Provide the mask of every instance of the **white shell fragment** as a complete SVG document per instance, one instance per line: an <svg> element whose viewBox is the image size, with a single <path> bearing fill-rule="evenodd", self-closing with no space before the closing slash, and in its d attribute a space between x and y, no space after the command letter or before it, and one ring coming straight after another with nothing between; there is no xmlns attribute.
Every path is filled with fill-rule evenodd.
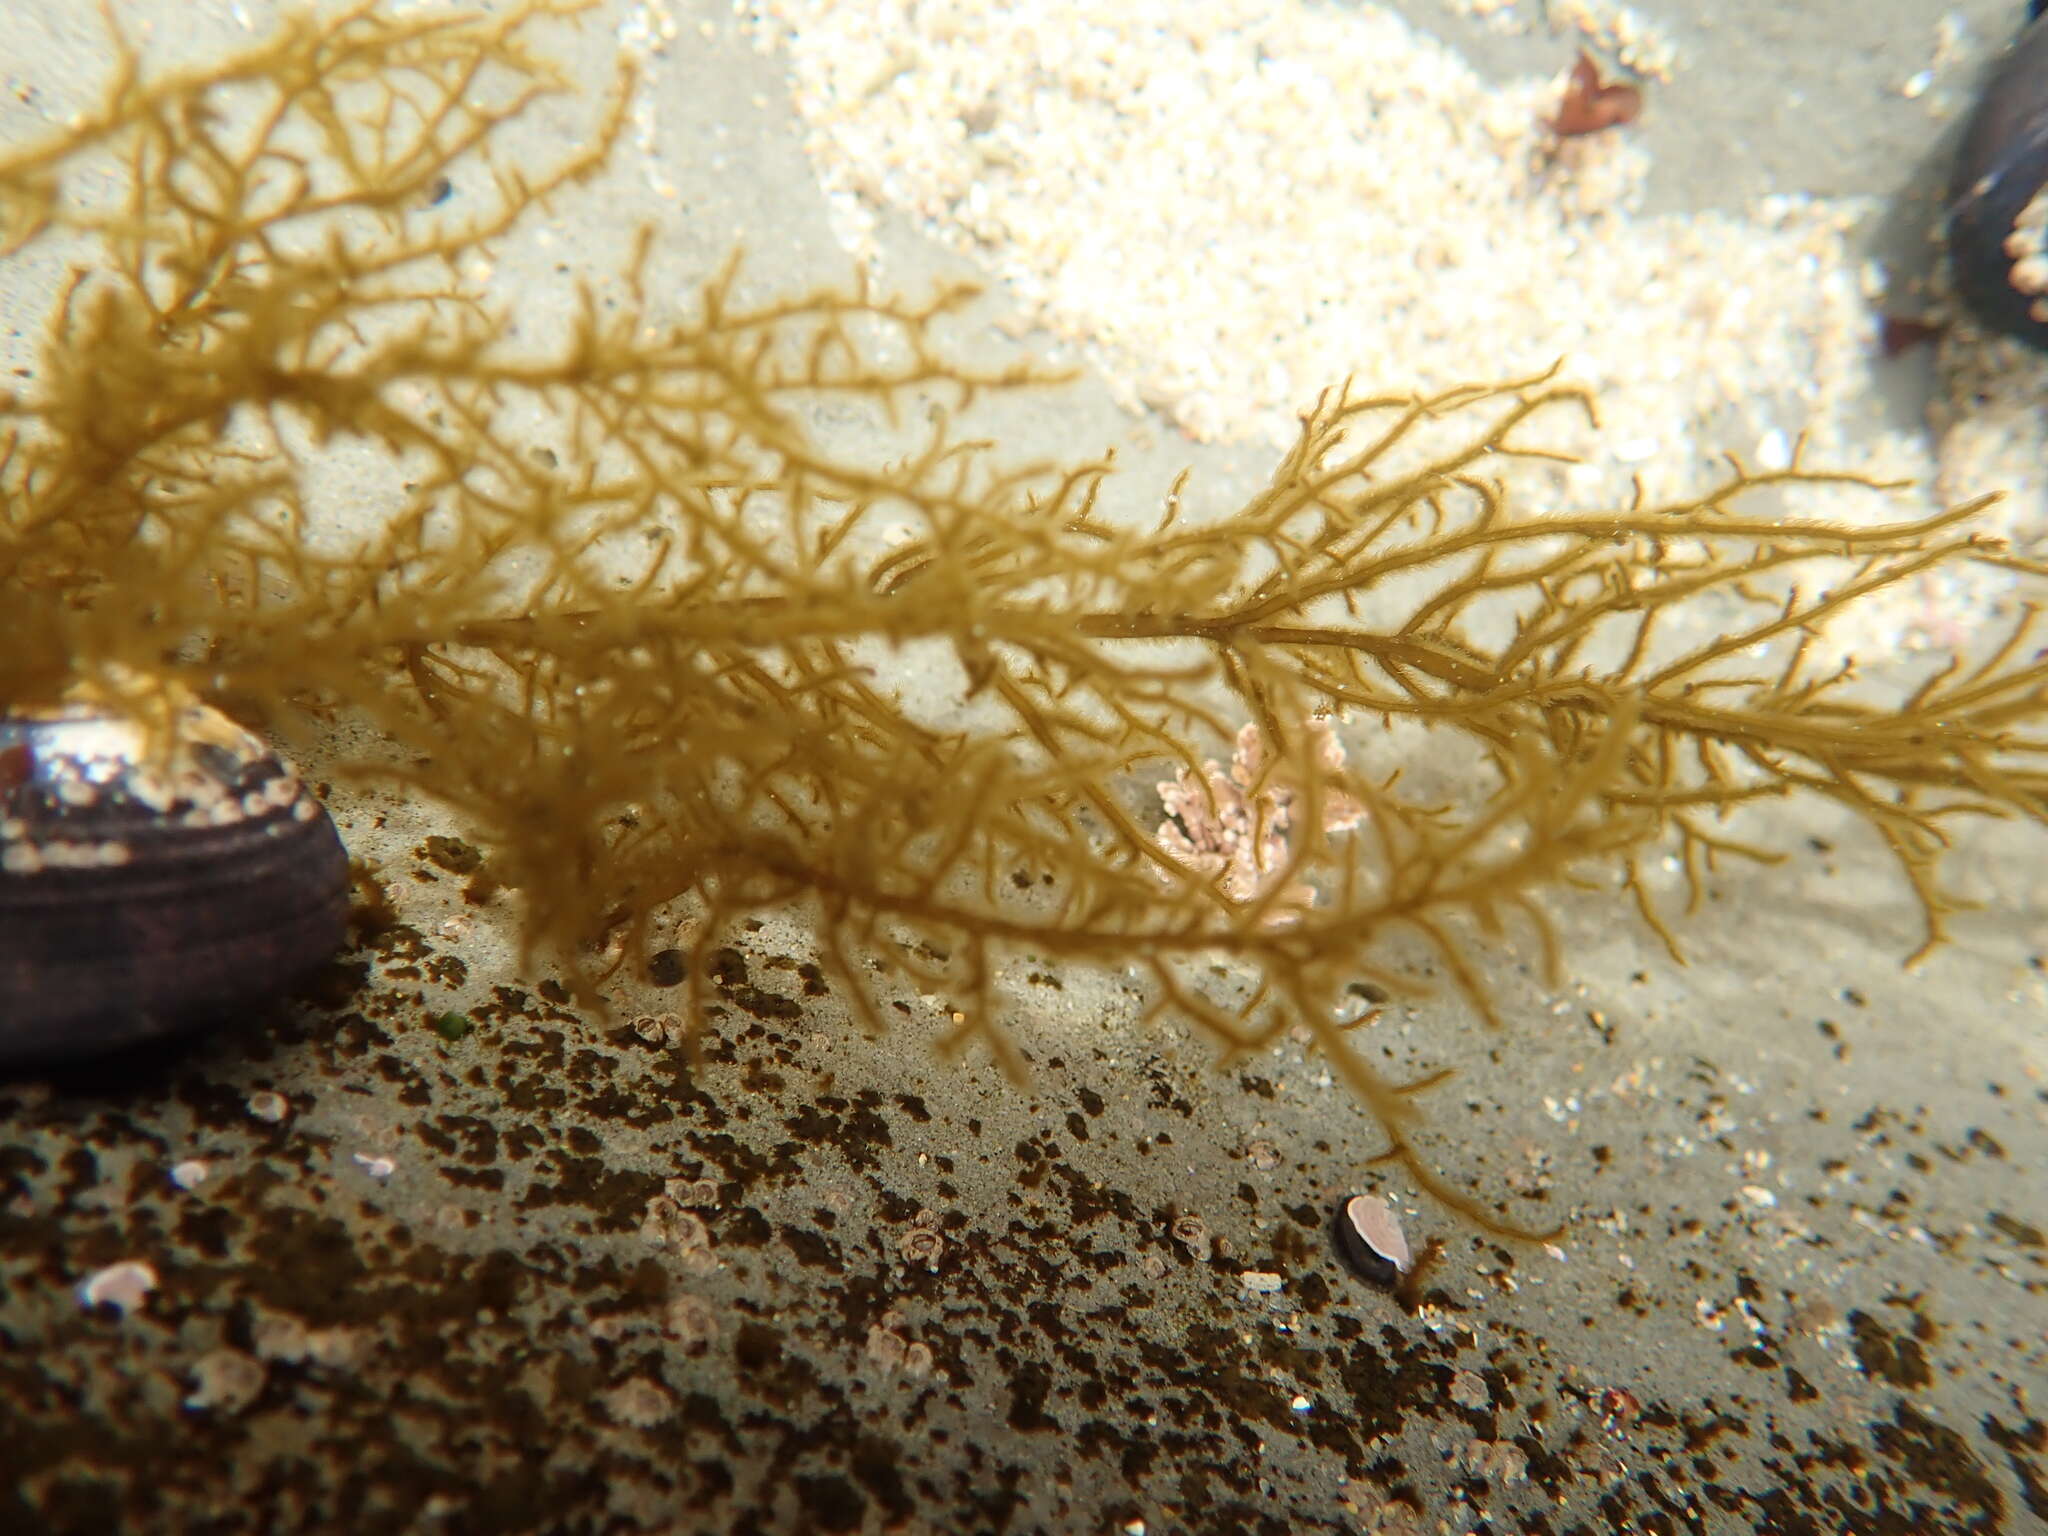
<svg viewBox="0 0 2048 1536"><path fill-rule="evenodd" d="M113 1305L123 1316L141 1305L149 1293L158 1286L158 1277L154 1267L143 1261L125 1260L98 1270L78 1286L77 1294L82 1306L89 1308L101 1305Z"/></svg>
<svg viewBox="0 0 2048 1536"><path fill-rule="evenodd" d="M1387 1202L1373 1195L1359 1195L1348 1200L1340 1210L1336 1225L1340 1246L1355 1269L1366 1278L1382 1284L1390 1284L1413 1270L1413 1256L1397 1216Z"/></svg>

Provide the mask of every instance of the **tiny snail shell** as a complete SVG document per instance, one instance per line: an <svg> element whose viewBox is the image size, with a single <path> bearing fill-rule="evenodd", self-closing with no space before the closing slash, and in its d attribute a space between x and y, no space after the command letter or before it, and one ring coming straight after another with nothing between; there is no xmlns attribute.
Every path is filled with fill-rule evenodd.
<svg viewBox="0 0 2048 1536"><path fill-rule="evenodd" d="M2037 4L2029 13L2035 17L1999 61L1965 131L1949 193L1947 240L1956 291L1984 325L2041 347L2048 347L2048 23Z"/></svg>
<svg viewBox="0 0 2048 1536"><path fill-rule="evenodd" d="M173 740L156 752L136 720L93 703L69 703L48 708L0 710L0 1064L86 1057L217 1021L227 1011L273 994L339 949L346 935L349 882L346 852L324 807L293 770L261 740L212 708L190 705L174 710Z"/></svg>
<svg viewBox="0 0 2048 1536"><path fill-rule="evenodd" d="M1358 1195L1345 1202L1336 1213L1335 1230L1340 1251L1361 1276L1379 1285L1394 1286L1414 1269L1414 1258L1397 1216L1385 1201L1373 1195Z"/></svg>

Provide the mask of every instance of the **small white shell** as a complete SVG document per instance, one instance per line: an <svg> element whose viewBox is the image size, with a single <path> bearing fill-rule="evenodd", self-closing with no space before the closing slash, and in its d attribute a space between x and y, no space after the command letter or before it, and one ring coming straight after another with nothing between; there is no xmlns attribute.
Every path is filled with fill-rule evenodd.
<svg viewBox="0 0 2048 1536"><path fill-rule="evenodd" d="M1414 1258L1397 1216L1385 1201L1373 1195L1359 1195L1348 1200L1340 1210L1336 1224L1340 1244L1347 1258L1362 1275L1379 1283L1390 1283L1412 1271Z"/></svg>
<svg viewBox="0 0 2048 1536"><path fill-rule="evenodd" d="M124 1260L96 1271L76 1288L81 1306L88 1308L104 1305L112 1305L124 1316L144 1303L147 1295L159 1285L158 1273L146 1261Z"/></svg>

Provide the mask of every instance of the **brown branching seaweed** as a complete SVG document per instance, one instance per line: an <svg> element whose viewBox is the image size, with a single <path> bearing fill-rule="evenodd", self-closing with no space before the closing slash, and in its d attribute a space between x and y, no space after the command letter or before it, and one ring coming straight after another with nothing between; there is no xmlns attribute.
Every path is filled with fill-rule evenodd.
<svg viewBox="0 0 2048 1536"><path fill-rule="evenodd" d="M1934 566L1992 561L2032 583L2046 574L1970 531L1978 505L1875 527L1788 520L1754 511L1758 491L1872 482L1853 474L1739 465L1694 500L1569 513L1528 505L1544 420L1593 403L1552 376L1422 396L1326 393L1262 491L1233 512L1196 518L1178 486L1156 525L1135 527L1100 508L1109 463L1015 466L953 425L979 395L1035 382L949 357L938 337L966 290L909 303L856 288L746 303L730 269L680 318L651 301L635 257L606 305L588 287L559 342L521 343L461 262L604 165L632 85L622 78L583 150L537 176L499 160L494 136L558 79L535 36L580 7L530 2L499 18L349 10L197 71L149 80L127 51L97 113L0 161L0 226L12 251L67 237L89 249L53 310L35 378L0 404L0 705L72 689L182 688L263 708L287 734L346 710L400 748L408 781L469 817L524 906L529 961L566 960L595 999L604 969L683 928L700 988L710 952L745 913L794 904L857 1022L884 1029L871 959L952 1002L956 1036L1021 1071L997 991L1004 962L1022 956L1131 967L1149 982L1148 1018L1184 1020L1234 1054L1304 1026L1426 1188L1496 1230L1499 1220L1434 1177L1409 1144L1418 1086L1388 1081L1348 1044L1335 1004L1353 982L1413 988L1394 947L1419 940L1489 1021L1480 954L1515 920L1557 961L1546 891L1605 878L1676 954L1645 861L1677 853L1695 902L1717 857L1775 858L1728 823L1753 801L1812 794L1854 811L1889 847L1926 916L1925 951L1956 907L1937 871L1959 817L2045 818L2048 668L2033 649L2034 609L1995 644L1888 700L1820 657L1819 632L1842 610ZM1250 723L1296 803L1284 870L1254 891L1232 890L1155 842L1147 788ZM1334 718L1462 742L1474 789L1446 800L1326 759L1310 723ZM804 423L820 401L856 401L890 427L929 420L906 453L882 463L826 448ZM374 450L391 471L367 528L337 518L321 476L336 444ZM1257 980L1244 1000L1212 998L1196 966L1223 957ZM1342 838L1321 830L1337 803L1365 814ZM435 206L451 177L471 189L458 216ZM914 650L929 687L887 661Z"/></svg>

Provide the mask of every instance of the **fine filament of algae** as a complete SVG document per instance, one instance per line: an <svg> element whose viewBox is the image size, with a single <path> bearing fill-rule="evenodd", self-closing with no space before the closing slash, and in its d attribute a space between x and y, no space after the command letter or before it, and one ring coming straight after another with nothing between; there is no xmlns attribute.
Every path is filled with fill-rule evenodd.
<svg viewBox="0 0 2048 1536"><path fill-rule="evenodd" d="M1145 1020L1183 1020L1232 1056L1304 1028L1424 1188L1493 1231L1514 1229L1429 1170L1409 1141L1420 1083L1390 1081L1347 1042L1338 1004L1354 983L1413 991L1418 945L1488 1023L1497 1022L1479 957L1515 924L1559 967L1546 891L1604 882L1677 954L1645 869L1675 854L1694 904L1716 857L1778 858L1729 823L1752 802L1814 796L1852 811L1885 843L1924 915L1923 953L1957 907L1938 875L1957 818L2045 819L2048 671L2032 644L2034 609L1909 689L1877 690L1822 653L1820 628L1873 593L1942 566L1995 564L2030 591L2045 570L1971 529L1983 503L1866 527L1765 515L1755 493L1824 484L1887 488L1856 473L1739 465L1693 499L1575 511L1531 506L1527 467L1556 460L1544 423L1594 404L1553 375L1414 395L1326 391L1264 487L1235 509L1194 517L1178 485L1155 521L1131 523L1099 505L1110 461L1018 464L954 425L975 400L1049 377L962 362L941 339L972 291L946 287L917 302L850 287L746 300L729 266L684 309L649 297L645 239L606 293L579 283L565 338L524 344L465 261L604 167L634 84L624 71L585 146L538 174L503 157L499 130L566 81L548 61L547 31L585 6L537 0L495 16L353 9L294 19L246 53L151 76L124 42L100 106L0 160L0 240L11 257L59 247L73 270L48 312L38 362L0 401L0 708L76 690L210 697L293 737L344 715L383 743L373 768L462 814L521 903L526 964L562 963L585 990L682 929L693 1023L712 952L749 912L797 909L855 1023L880 1033L883 977L950 1000L957 1048L978 1044L1020 1074L995 981L1012 958L1126 968L1146 983ZM1244 887L1163 845L1152 785L1201 766L1250 723L1240 807L1287 807L1271 877ZM1474 765L1470 793L1427 795L1328 750L1333 717ZM334 444L373 450L397 469L379 516L360 529L323 515L317 468ZM889 459L829 446L804 424L820 405L860 407L912 445ZM909 702L874 663L912 644L950 657L951 713ZM1219 1003L1197 980L1217 960L1254 979L1245 998Z"/></svg>

